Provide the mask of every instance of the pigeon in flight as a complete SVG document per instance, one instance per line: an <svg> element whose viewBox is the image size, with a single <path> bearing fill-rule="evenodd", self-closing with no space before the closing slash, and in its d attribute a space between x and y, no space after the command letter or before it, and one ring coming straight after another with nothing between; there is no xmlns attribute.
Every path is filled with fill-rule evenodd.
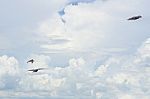
<svg viewBox="0 0 150 99"><path fill-rule="evenodd" d="M136 20L140 18L142 18L142 16L133 16L133 17L126 19L129 20Z"/></svg>
<svg viewBox="0 0 150 99"><path fill-rule="evenodd" d="M32 59L28 61L27 62L27 63L31 62L32 63L35 61Z"/></svg>
<svg viewBox="0 0 150 99"><path fill-rule="evenodd" d="M27 71L38 72L40 70L47 69L45 68L36 68L38 69L33 69Z"/></svg>

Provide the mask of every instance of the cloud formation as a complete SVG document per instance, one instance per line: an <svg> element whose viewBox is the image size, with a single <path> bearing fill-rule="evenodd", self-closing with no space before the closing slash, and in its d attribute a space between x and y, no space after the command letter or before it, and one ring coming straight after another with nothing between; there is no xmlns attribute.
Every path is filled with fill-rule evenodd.
<svg viewBox="0 0 150 99"><path fill-rule="evenodd" d="M139 99L143 98L144 99L148 99L150 91L150 86L149 88L150 81L149 76L150 64L149 60L150 56L150 39L147 39L135 53L137 55L118 56L114 56L109 58L96 68L98 69L92 69L88 66L88 62L82 58L76 58L70 59L68 66L62 67L50 67L47 62L49 61L50 57L42 55L33 55L42 63L37 62L36 65L38 66L42 66L41 63L47 66L48 69L40 72L34 73L27 73L26 69L23 72L20 66L19 68L19 63L14 57L2 56L0 57L1 75L0 73L1 84L0 89L7 89L16 90L17 95L13 97L18 97L21 95L27 96L30 95L32 96L51 97L67 96L67 97L71 96L80 98L84 96L88 98L92 99L100 97L102 99L110 98L119 99ZM29 92L33 92L27 95L23 92ZM7 98L7 94L4 90L5 94ZM18 77L19 74L22 77ZM36 92L39 93L40 94L36 94ZM9 75L9 79L7 79L8 77ZM13 95L16 93L12 93Z"/></svg>
<svg viewBox="0 0 150 99"><path fill-rule="evenodd" d="M140 20L135 22L128 22L126 19L131 16L140 13L146 16L148 16L147 12L141 12L147 7L144 7L145 1L139 1L135 3L134 4L134 0L132 2L128 1L122 1L117 0L113 1L108 1L104 3L105 2L99 1L95 1L92 3L80 3L76 6L72 5L69 5L64 8L65 14L61 17L66 21L65 24L62 23L59 15L58 14L54 14L49 20L47 20L41 24L40 28L38 29L39 33L43 35L44 39L47 39L47 43L41 43L41 48L45 49L46 51L57 50L83 52L96 52L101 51L112 52L131 51L135 51L142 41L149 37L147 32L145 32L145 35L140 34L143 30L142 26L145 25L145 30L148 26L149 25L144 23ZM60 42L55 41L55 37L58 37L63 39L62 43ZM135 9L135 8L139 8L140 9ZM132 50L130 50L131 48L132 46Z"/></svg>
<svg viewBox="0 0 150 99"><path fill-rule="evenodd" d="M115 0L114 1L108 0L105 4L100 0L72 0L68 1L64 0L60 1L53 0L50 4L57 4L57 6L52 7L53 10L49 19L39 23L39 28L35 32L34 38L35 42L40 47L39 49L33 48L37 50L41 49L39 53L50 52L56 51L57 52L61 52L67 56L71 56L68 61L68 65L62 66L50 66L51 59L50 55L46 54L38 54L32 53L30 57L27 58L27 60L33 58L36 60L34 64L25 64L26 67L22 67L18 59L12 56L4 55L0 56L0 97L5 98L16 98L25 97L58 98L63 98L76 99L76 98L85 99L149 99L150 95L150 78L149 80L150 74L150 49L149 26L149 19L148 21L149 14L147 11L148 5L147 0L139 0L141 1L133 0L125 0L127 1ZM126 20L129 16L141 13L144 19L138 20L140 21L129 22ZM30 69L34 69L35 68L46 68L46 69L34 73L26 70ZM62 10L60 9L63 4L65 5ZM61 18L64 18L65 24L63 23ZM62 14L58 14L59 9ZM58 61L58 56L54 59ZM17 48L22 48L20 47L16 44ZM34 39L32 35L30 39ZM141 45L140 45L142 41L144 43ZM18 39L16 39L18 43ZM32 46L32 42L30 45ZM33 50L32 48L29 50ZM23 53L25 52L21 50ZM66 52L70 52L69 54Z"/></svg>
<svg viewBox="0 0 150 99"><path fill-rule="evenodd" d="M19 71L19 64L17 60L13 57L9 57L5 55L3 56L1 56L0 59L0 69L1 67L0 72L0 89L15 89L18 85L19 75L17 74L21 73Z"/></svg>

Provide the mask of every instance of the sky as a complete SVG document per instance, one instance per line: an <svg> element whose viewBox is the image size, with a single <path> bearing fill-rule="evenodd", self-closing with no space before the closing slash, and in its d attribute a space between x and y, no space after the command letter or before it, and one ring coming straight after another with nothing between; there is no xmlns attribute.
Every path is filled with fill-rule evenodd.
<svg viewBox="0 0 150 99"><path fill-rule="evenodd" d="M150 23L150 14L148 10L150 5L150 1L146 0L78 0L11 0L0 0L0 98L10 98L33 99L38 98L47 99L150 99L150 33L149 27ZM128 21L127 19L133 16L136 16L141 14L142 18L134 21ZM28 71L30 69L34 69L36 68L46 68L35 73ZM32 58L36 61L32 64L26 62Z"/></svg>

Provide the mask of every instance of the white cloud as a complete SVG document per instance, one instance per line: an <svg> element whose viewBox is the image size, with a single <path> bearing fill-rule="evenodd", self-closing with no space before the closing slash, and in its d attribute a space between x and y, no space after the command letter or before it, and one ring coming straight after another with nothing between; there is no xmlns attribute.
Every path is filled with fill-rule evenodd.
<svg viewBox="0 0 150 99"><path fill-rule="evenodd" d="M65 14L61 17L66 21L65 24L61 22L60 16L55 14L47 21L47 20L41 24L39 31L40 34L44 36L44 41L46 38L46 43L42 41L41 42L41 47L48 51L56 50L65 52L66 51L74 51L78 52L82 51L87 52L94 51L96 52L105 50L106 51L113 52L117 52L128 51L132 46L136 47L141 44L139 43L148 37L148 34L142 35L140 30L141 24L143 24L140 20L132 23L127 21L126 19L131 16L137 14L141 14L139 13L146 14L141 12L142 8L137 11L137 9L134 8L139 8L145 4L141 1L136 1L136 3L135 4L135 0L131 1L121 1L117 0L113 1L109 1L104 3L100 1L96 1L92 3L79 3L79 4L75 6L71 5L66 6L64 10L65 10ZM68 41L63 43L59 42L55 43L49 43L52 42L56 42L53 40L57 37L62 38L62 39ZM132 50L136 50L133 47ZM130 2L132 3L127 3Z"/></svg>
<svg viewBox="0 0 150 99"><path fill-rule="evenodd" d="M123 73L116 73L118 74L112 75L114 76L109 78L106 80L110 83L119 84L130 84L134 86L139 85L139 83L138 79L135 78L137 77L132 76L134 75Z"/></svg>
<svg viewBox="0 0 150 99"><path fill-rule="evenodd" d="M138 61L141 62L143 61L148 62L150 58L150 39L147 39L147 41L143 43L143 44L138 50L138 54L137 52L138 56L137 60L134 60L138 62ZM149 65L150 65L150 64L146 64Z"/></svg>
<svg viewBox="0 0 150 99"><path fill-rule="evenodd" d="M18 84L19 77L18 73L19 75L19 65L17 60L13 57L9 57L5 55L4 55L0 57L0 69L1 67L0 72L0 80L1 86L0 84L0 89L11 89L16 88Z"/></svg>
<svg viewBox="0 0 150 99"><path fill-rule="evenodd" d="M1 82L1 89L5 89L10 88L16 90L16 92L10 94L14 95L14 97L19 97L20 95L29 96L25 94L23 93L25 92L31 92L30 95L39 97L42 96L47 96L51 97L54 96L56 97L61 96L59 97L68 96L74 96L78 95L78 97L86 96L91 98L94 97L98 97L102 99L108 98L108 99L114 95L114 99L122 99L126 98L130 99L139 99L143 98L148 99L149 95L149 81L150 83L148 67L146 65L140 66L141 63L145 64L143 63L149 64L149 61L142 61L138 63L133 62L138 58L140 57L141 61L142 60L146 58L141 56L145 55L145 53L141 53L141 51L146 51L144 50L149 49L149 43L146 43L150 40L148 38L139 49L136 53L139 57L135 57L131 55L125 56L113 56L109 58L100 64L104 64L95 69L93 69L88 65L87 65L89 62L82 58L73 58L69 60L69 65L64 67L49 67L50 58L49 56L39 55L31 55L31 57L38 61L37 62L36 65L39 66L43 64L49 69L45 70L35 73L27 73L27 70L23 71L21 71L21 67L19 67L19 63L18 62L14 57L2 56L0 57L1 71L0 76ZM6 92L7 91L3 91L2 93L6 94L2 96L6 97L9 96ZM13 83L13 86L10 87L9 83ZM11 82L8 78L10 79L11 77ZM5 75L10 75L8 76ZM19 79L18 77L19 74Z"/></svg>
<svg viewBox="0 0 150 99"><path fill-rule="evenodd" d="M107 66L103 65L100 66L96 69L95 74L97 76L102 76L107 70L108 64Z"/></svg>
<svg viewBox="0 0 150 99"><path fill-rule="evenodd" d="M100 61L99 65L95 70L95 64L90 64L92 59L99 60L99 57L96 52L107 49L106 51L111 52L117 52L129 46L132 41L138 45L142 38L140 37L142 33L136 24L145 24L140 21L133 22L127 23L125 18L131 15L139 6L142 1L138 1L137 3L134 3L135 0L131 1L132 2L130 5L129 0L125 1L116 0L114 1L109 1L103 5L102 2L98 1L91 3L85 4L81 3L77 6L68 5L65 9L66 14L62 16L66 21L65 26L61 21L60 16L55 13L50 19L43 22L38 30L38 36L37 40L41 47L46 51L56 50L65 52L66 51L82 51L89 52L97 51L93 54L88 56L88 60L81 58L71 58L68 63L70 65L59 67L51 67L50 64L51 60L50 56L46 55L40 55L32 54L27 60L32 58L35 59L35 63L27 65L23 70L16 58L12 57L9 57L5 55L0 57L0 88L2 91L0 94L6 94L5 98L10 95L4 90L10 89L15 91L13 92L9 92L13 95L18 97L22 95L26 97L30 95L39 97L42 96L57 96L64 97L70 96L73 98L82 98L80 97L85 96L92 98L98 97L101 99L140 99L148 99L150 91L150 81L149 76L150 68L149 64L150 54L150 39L147 39L137 51L131 54L136 54L135 56L125 53L125 56L112 54L104 59L105 60ZM26 71L33 68L48 68L35 73ZM144 36L145 39L148 36ZM29 94L25 94L26 91Z"/></svg>
<svg viewBox="0 0 150 99"><path fill-rule="evenodd" d="M120 99L135 99L134 96L130 95L124 95L119 98Z"/></svg>

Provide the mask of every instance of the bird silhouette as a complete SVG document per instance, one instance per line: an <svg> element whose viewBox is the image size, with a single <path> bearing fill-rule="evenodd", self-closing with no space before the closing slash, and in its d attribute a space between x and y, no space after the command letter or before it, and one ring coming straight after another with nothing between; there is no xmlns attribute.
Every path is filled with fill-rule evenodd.
<svg viewBox="0 0 150 99"><path fill-rule="evenodd" d="M47 69L45 68L39 68L35 69L31 69L27 71L38 72L40 70Z"/></svg>
<svg viewBox="0 0 150 99"><path fill-rule="evenodd" d="M130 18L126 19L129 20L136 20L143 17L139 15L140 16L134 16Z"/></svg>
<svg viewBox="0 0 150 99"><path fill-rule="evenodd" d="M32 63L35 61L32 59L26 62L29 63L29 62Z"/></svg>

